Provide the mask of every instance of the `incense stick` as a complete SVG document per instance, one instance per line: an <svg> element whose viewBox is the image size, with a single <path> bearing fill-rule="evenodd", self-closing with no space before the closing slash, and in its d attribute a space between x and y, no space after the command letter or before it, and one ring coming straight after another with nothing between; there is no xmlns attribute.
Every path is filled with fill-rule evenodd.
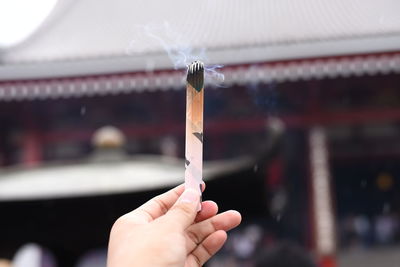
<svg viewBox="0 0 400 267"><path fill-rule="evenodd" d="M191 188L199 191L200 196L201 195L201 191L203 160L203 116L204 94L204 63L197 61L196 61L188 65L187 82L186 122L185 165L185 188Z"/></svg>

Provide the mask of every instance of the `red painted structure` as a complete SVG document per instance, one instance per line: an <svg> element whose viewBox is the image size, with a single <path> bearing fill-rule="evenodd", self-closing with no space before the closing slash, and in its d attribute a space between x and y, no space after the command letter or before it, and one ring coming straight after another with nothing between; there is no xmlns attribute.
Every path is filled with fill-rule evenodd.
<svg viewBox="0 0 400 267"><path fill-rule="evenodd" d="M271 117L277 117L283 121L287 129L304 131L318 125L327 129L344 126L357 128L376 123L396 124L400 119L400 99L399 52L358 56L337 57L235 66L229 66L221 70L226 76L226 88L209 88L206 94L206 114L205 129L207 144L206 159L216 159L254 153L257 149L257 142L264 131L266 122ZM96 76L0 82L0 121L2 126L0 148L4 165L23 164L28 167L37 166L48 161L85 158L90 152L90 142L92 134L98 127L112 123L123 131L131 145L128 153L160 153L159 143L163 136L174 136L183 154L184 112L184 90L179 89L181 72L130 73ZM335 266L334 256L321 256L321 267ZM336 148L329 147L333 160L340 160L347 153L335 152ZM388 149L387 154L399 156L400 151ZM237 145L244 137L246 141Z"/></svg>

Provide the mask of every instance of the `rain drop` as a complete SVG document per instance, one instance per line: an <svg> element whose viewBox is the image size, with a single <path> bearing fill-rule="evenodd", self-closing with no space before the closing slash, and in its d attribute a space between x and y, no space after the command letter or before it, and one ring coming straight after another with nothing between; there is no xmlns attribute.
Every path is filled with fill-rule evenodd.
<svg viewBox="0 0 400 267"><path fill-rule="evenodd" d="M256 172L258 171L258 164L256 164L255 166L254 164L253 171Z"/></svg>

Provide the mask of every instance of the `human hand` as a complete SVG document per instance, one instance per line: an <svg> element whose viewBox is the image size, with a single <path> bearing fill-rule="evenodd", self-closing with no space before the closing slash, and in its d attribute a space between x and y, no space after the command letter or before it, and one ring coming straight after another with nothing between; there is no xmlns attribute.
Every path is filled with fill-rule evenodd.
<svg viewBox="0 0 400 267"><path fill-rule="evenodd" d="M133 211L120 217L112 227L108 250L108 267L131 267L135 266L168 267L194 267L201 266L222 247L227 238L227 231L239 225L242 216L236 211L229 211L219 214L217 204L212 201L203 201L201 212L197 212L197 208L200 201L200 196L195 190L189 189L184 191L184 186L180 185L169 191L152 199Z"/></svg>

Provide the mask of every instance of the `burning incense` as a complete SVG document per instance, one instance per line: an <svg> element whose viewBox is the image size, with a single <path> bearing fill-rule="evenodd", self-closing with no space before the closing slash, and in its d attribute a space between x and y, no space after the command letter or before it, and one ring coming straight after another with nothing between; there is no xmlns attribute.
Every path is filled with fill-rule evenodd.
<svg viewBox="0 0 400 267"><path fill-rule="evenodd" d="M188 66L187 81L187 92L186 115L186 133L185 156L185 188L192 188L199 191L200 196L201 194L202 173L203 163L203 114L204 92L204 63L197 61L195 61Z"/></svg>

